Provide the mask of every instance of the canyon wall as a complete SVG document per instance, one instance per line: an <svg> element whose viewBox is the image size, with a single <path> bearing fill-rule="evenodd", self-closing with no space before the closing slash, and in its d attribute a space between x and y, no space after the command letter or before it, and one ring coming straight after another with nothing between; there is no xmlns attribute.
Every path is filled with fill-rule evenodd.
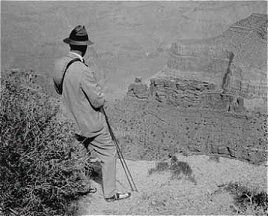
<svg viewBox="0 0 268 216"><path fill-rule="evenodd" d="M130 85L128 94L122 101L117 101L113 107L109 112L111 119L112 125L116 132L117 137L121 137L122 148L124 149L124 153L132 157L142 159L161 159L171 153L180 152L188 154L215 154L221 156L233 158L250 162L255 164L259 164L265 161L267 157L267 115L259 112L248 112L244 106L244 99L230 94L215 91L217 85L209 83L194 80L170 79L155 78L151 80L150 88L141 82Z"/></svg>
<svg viewBox="0 0 268 216"><path fill-rule="evenodd" d="M266 42L265 32L259 25L267 24L267 16L253 15L237 23L221 35L213 39L177 42L172 44L169 53L167 64L159 74L150 80L150 86L145 85L140 78L136 78L135 82L129 86L127 96L121 101L116 102L110 111L112 123L123 143L127 143L122 146L127 154L142 159L159 159L170 153L179 152L190 154L213 154L248 161L252 163L259 164L267 160L267 79L264 65L267 55L259 45ZM243 34L237 39L236 26L244 26L251 22L252 29L243 29ZM253 47L259 48L261 52L255 52ZM240 41L247 41L251 44L244 44ZM244 51L239 50L237 46ZM256 40L255 36L260 40Z"/></svg>
<svg viewBox="0 0 268 216"><path fill-rule="evenodd" d="M216 84L217 87L230 94L236 95L244 98L246 108L251 111L258 111L263 113L267 113L267 26L268 20L266 14L252 14L252 15L230 26L230 28L217 37L204 40L194 40L178 41L173 43L169 51L169 56L167 66L163 71L163 75L171 76L186 79L192 79L206 81Z"/></svg>

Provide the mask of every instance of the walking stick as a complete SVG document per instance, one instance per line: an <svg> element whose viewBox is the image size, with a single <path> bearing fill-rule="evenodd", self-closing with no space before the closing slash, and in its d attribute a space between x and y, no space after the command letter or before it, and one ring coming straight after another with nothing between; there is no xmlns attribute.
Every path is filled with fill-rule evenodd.
<svg viewBox="0 0 268 216"><path fill-rule="evenodd" d="M116 145L117 151L119 158L120 161L125 173L130 186L132 191L134 191L138 192L138 190L136 186L132 176L127 165L122 153L119 146L119 143L115 136L109 123L107 115L104 109L105 108L101 108L101 110L105 117L109 132L112 138L112 139Z"/></svg>

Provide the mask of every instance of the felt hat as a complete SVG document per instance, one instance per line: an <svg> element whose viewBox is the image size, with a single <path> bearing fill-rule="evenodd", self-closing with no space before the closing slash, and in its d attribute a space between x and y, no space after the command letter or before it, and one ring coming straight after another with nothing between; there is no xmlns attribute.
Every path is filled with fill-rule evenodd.
<svg viewBox="0 0 268 216"><path fill-rule="evenodd" d="M90 45L94 43L88 39L88 35L86 30L84 26L78 25L72 30L69 37L64 39L63 41L68 44L81 46L86 45Z"/></svg>

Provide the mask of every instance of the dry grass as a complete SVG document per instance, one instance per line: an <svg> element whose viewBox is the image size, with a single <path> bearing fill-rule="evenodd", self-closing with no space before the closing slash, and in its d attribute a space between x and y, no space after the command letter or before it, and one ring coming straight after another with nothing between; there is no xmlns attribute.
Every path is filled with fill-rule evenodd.
<svg viewBox="0 0 268 216"><path fill-rule="evenodd" d="M0 207L3 214L12 215L73 215L77 211L75 204L70 207L71 202L81 195L86 193L89 185L86 175L87 170L84 168L88 165L86 155L82 155L82 151L77 144L75 146L71 133L73 126L66 122L58 122L56 118L59 107L56 101L43 94L40 88L31 81L30 77L34 74L19 72L7 75L1 79L1 95L0 126L1 141L0 148L0 171L1 175L0 186Z"/></svg>
<svg viewBox="0 0 268 216"><path fill-rule="evenodd" d="M267 190L267 179L266 175L267 171L266 167L262 166L257 166L236 160L225 158L221 158L219 162L210 161L208 156L202 155L183 156L182 154L177 154L178 161L183 162L189 165L198 184L194 184L182 173L178 176L182 179L171 179L172 173L170 169L165 169L167 161L170 167L170 160L162 161L158 167L160 170L164 169L164 171L156 171L149 175L147 171L157 169L157 161L131 160L126 161L140 193L132 193L131 198L123 201L108 204L104 201L101 189L101 185L92 182L98 189L97 193L93 197L87 196L80 201L80 215L103 215L107 214L120 215L212 215L235 215L239 207L235 204L233 195L225 190L223 186L227 185L231 182L237 182L241 185L247 186L247 188L258 188L257 193ZM129 184L119 160L117 162L117 187L119 191L123 191L130 190ZM247 213L253 208L248 205ZM250 215L257 215L258 213L247 214Z"/></svg>

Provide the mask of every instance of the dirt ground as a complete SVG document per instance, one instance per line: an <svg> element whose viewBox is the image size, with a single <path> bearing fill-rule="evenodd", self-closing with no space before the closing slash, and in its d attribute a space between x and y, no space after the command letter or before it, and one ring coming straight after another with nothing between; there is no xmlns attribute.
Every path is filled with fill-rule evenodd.
<svg viewBox="0 0 268 216"><path fill-rule="evenodd" d="M184 177L177 179L171 179L171 175L170 171L155 172L149 175L148 171L156 166L156 162L152 161L134 161L126 160L138 188L139 192L133 192L130 199L108 203L103 199L101 185L92 180L92 184L98 188L97 193L83 197L79 202L79 215L126 215L128 214L137 215L214 215L218 214L225 215L229 215L234 214L233 209L235 209L232 196L228 193L221 189L222 185L232 182L238 182L248 187L253 188L267 192L267 167L263 165L259 166L252 165L244 162L220 157L219 161L213 160L207 156L190 156L176 155L179 161L187 162L191 168L196 183L188 180ZM117 187L119 191L129 191L130 188L120 163L118 159L117 164Z"/></svg>

